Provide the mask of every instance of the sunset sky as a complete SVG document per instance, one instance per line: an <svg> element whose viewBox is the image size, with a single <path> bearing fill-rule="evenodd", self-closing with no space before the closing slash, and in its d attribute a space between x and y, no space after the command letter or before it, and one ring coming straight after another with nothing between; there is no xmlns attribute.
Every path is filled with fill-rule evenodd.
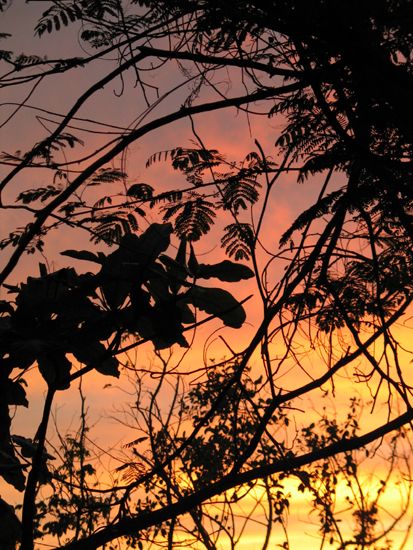
<svg viewBox="0 0 413 550"><path fill-rule="evenodd" d="M0 150L12 154L18 150L25 152L52 130L82 92L114 66L112 58L45 79L33 88L33 83L2 89L0 108ZM133 128L146 108L139 87L134 85L134 76L128 72L124 82L117 78L98 93L80 110L73 133L85 141L85 146L68 151L68 159L92 152L114 138L114 128ZM256 150L256 139L267 154L277 161L274 144L282 125L282 119L247 114L241 110L228 110L195 116L194 125L206 148L219 149L230 163L241 160L251 151ZM262 306L254 279L223 285L240 300L252 296L245 305L247 320L241 329L230 329L217 319L197 329L190 352L176 346L171 361L180 373L197 370L204 360L219 362L229 353L225 340L237 353L246 347L262 319ZM129 427L121 424L123 403L133 403L133 385L122 377L119 381L93 372L82 381L91 427L91 438L100 446L111 449L112 457L101 459L110 468L116 468L125 453L121 446L137 437ZM95 53L81 40L77 25L40 37L34 35L35 22L45 8L44 3L16 0L0 17L2 32L11 32L13 37L2 40L0 47L29 55L46 55L50 59ZM185 119L152 132L131 145L122 159L118 158L112 165L124 168L128 175L128 183L143 182L150 184L159 192L185 186L184 178L166 162L159 162L146 169L146 160L154 153L179 146L192 147L196 139L189 120ZM258 259L262 269L277 250L280 237L297 215L315 201L324 179L316 176L303 183L297 183L295 171L282 174L270 195L261 233L261 247ZM354 382L353 365L336 379L334 387L325 385L326 397L322 400L320 390L294 403L294 421L303 426L320 417L324 407L332 414L345 418L350 397L360 397L363 401L362 432L375 428L387 420L388 404L380 397L372 416L370 411L377 381L372 378L370 389ZM27 276L38 276L38 262L46 263L51 271L70 266L80 271L92 270L92 265L60 255L63 250L88 248L88 235L78 229L60 229L47 236L44 254L24 255L8 281L10 285L25 280ZM309 514L310 495L297 492L298 480L285 480L285 490L292 494L288 531L291 550L320 548L319 524L316 514ZM287 389L294 389L325 372L325 351L321 346L314 349L302 331L297 334L295 357L290 357L281 370L278 383ZM29 409L19 407L13 425L14 433L32 438L40 419L46 386L38 372L33 368L27 376ZM77 430L80 404L78 384L74 382L69 390L58 393L53 410L61 432ZM198 258L207 264L225 260L225 253L220 247L222 228L232 220L220 218L209 235L194 245ZM388 464L385 448L363 461L361 479L373 493L378 490L378 479L386 475ZM19 192L32 187L49 185L51 176L40 168L33 182L34 170L23 171L13 185L5 191L5 203L13 205ZM397 515L401 498L406 499L406 487L396 484L394 476L381 502L383 523L387 525L391 516ZM164 91L174 87L184 77L169 66L149 73L148 82ZM172 93L147 115L147 121L179 109L188 91L186 87ZM261 511L257 509L255 517L242 536L238 548L245 550L262 545L263 529L259 524ZM1 238L30 221L29 213L11 209L3 212L0 221ZM413 341L411 317L407 315L401 319L395 333L408 349L401 352L401 359L410 367L409 345ZM142 369L154 363L153 346L148 344L129 357ZM270 263L268 279L275 282L282 276L286 264L282 258ZM0 496L17 505L22 496L11 489L0 480ZM401 548L411 514L389 536ZM271 350L275 361L280 360L285 348L281 339L274 339ZM343 356L348 342L345 336L336 339L335 360ZM281 527L275 524L270 549L284 542ZM241 83L231 80L229 73L227 85L229 96L242 93ZM346 486L344 481L338 495L338 509L346 510ZM259 350L252 357L252 372L258 376L262 367ZM140 218L141 230L159 219L155 212L149 212L146 219ZM342 174L337 174L331 186L334 190L344 182ZM209 87L201 98L217 99L218 95ZM87 192L90 199L104 193L100 187ZM173 390L169 387L163 394L166 409ZM155 381L146 375L147 391L154 387ZM106 193L117 194L117 184L110 184ZM11 167L0 165L0 176L7 174ZM255 223L259 214L260 203L251 214ZM0 251L0 262L6 261L10 252ZM80 170L89 164L87 160L73 167ZM0 63L2 74L7 71L6 63ZM302 362L302 368L294 362L297 356ZM53 424L50 437L56 443ZM343 513L343 525L351 519ZM261 113L264 106L257 104L255 109ZM253 504L252 500L241 503L247 507ZM413 376L406 374L407 381L413 382ZM93 124L93 119L109 126ZM250 215L247 211L243 216L247 222ZM100 244L96 249L109 250ZM391 403L395 411L399 404ZM25 107L17 108L25 100ZM375 350L380 352L380 341Z"/></svg>

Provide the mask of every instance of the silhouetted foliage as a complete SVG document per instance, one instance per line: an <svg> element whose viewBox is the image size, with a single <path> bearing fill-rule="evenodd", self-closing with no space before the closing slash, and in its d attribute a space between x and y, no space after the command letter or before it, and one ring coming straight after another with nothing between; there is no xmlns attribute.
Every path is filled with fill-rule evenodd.
<svg viewBox="0 0 413 550"><path fill-rule="evenodd" d="M406 0L373 0L337 2L330 0L227 0L50 0L37 7L0 0L0 17L16 11L30 18L37 43L74 33L65 58L8 50L9 33L0 33L1 86L6 91L4 127L11 130L1 156L2 257L0 315L0 477L25 496L17 510L0 498L1 546L32 550L37 539L53 535L61 548L81 549L126 543L130 548L155 545L216 548L225 540L233 549L260 509L264 546L290 547L286 519L294 498L290 483L307 496L318 519L321 542L338 548L391 548L391 533L409 511L410 487L390 522L380 518L380 503L395 479L410 480L412 400L408 345L398 327L408 330L413 287L413 141L411 92L413 88L413 6ZM129 410L131 436L106 488L99 481L101 465L93 465L83 395L80 432L46 442L55 395L93 371L123 380L132 376L136 398ZM265 140L255 140L251 151L238 161L204 143L197 124L199 116L217 117L231 107L246 117L245 133L251 132L251 120L267 123ZM220 336L228 357L212 358L206 344L204 358L173 363L173 349L193 352L196 329L209 320L226 329L245 329L247 292L239 300L231 293L242 292L243 280L254 286L260 312L245 343L227 331ZM15 408L31 406L30 371L38 368L46 389L41 421L32 437L13 433ZM82 82L86 70L92 80L65 111L40 103L41 91L60 82ZM60 251L75 267L50 267L50 240L57 229L76 241L84 231L91 243ZM362 464L379 452L388 469L371 491L363 482ZM200 262L199 243L220 231L218 240L229 259ZM154 364L140 369L130 353L147 343L154 353ZM182 125L172 146L162 144L162 129L175 127L185 120L192 133L182 136ZM348 532L340 524L339 492L346 485L346 505L353 524ZM152 134L160 145L142 160L133 146ZM87 110L101 93L110 106L98 121ZM21 273L24 254L32 254L40 272ZM279 212L288 192L292 219L286 223ZM40 122L42 130L28 147L31 120ZM162 161L165 181L155 181ZM167 168L172 167L174 183L169 185ZM318 191L311 199L308 187Z"/></svg>

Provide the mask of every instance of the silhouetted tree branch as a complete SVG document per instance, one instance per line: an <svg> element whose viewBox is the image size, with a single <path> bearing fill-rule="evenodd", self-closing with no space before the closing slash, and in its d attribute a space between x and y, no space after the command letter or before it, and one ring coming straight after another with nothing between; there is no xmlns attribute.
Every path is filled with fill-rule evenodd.
<svg viewBox="0 0 413 550"><path fill-rule="evenodd" d="M409 329L413 290L412 219L412 8L408 0L324 1L115 0L52 0L17 8L17 1L0 0L0 10L6 18L17 9L29 18L41 45L46 34L56 40L74 33L64 58L9 51L7 33L0 33L1 86L5 91L3 128L11 132L1 157L0 206L6 231L0 242L2 260L0 314L0 476L22 494L22 525L13 509L1 499L0 521L11 523L0 542L6 548L33 549L37 539L50 535L63 548L97 548L123 538L130 547L158 544L173 548L184 535L188 544L214 548L226 538L234 548L246 525L254 522L257 508L265 510L264 549L272 542L274 524L281 526L282 547L290 548L285 518L292 498L282 481L299 480L298 490L308 495L319 519L321 540L339 548L369 548L387 537L408 512L410 493L391 522L379 524L379 502L394 480L410 477L412 393L408 368L410 350L402 332ZM136 398L123 421L134 435L110 473L112 485L99 485L86 434L85 396L81 395L80 433L48 443L48 425L57 393L95 373L133 381ZM233 110L245 116L250 134L254 124L266 125L266 139L251 137L252 151L235 161L208 145L197 124L206 117L225 117ZM28 405L25 375L36 367L47 387L42 420L32 438L13 433L12 408ZM209 322L222 328L249 330L246 345L223 334L226 358L212 361L206 343L204 362L191 359L197 330ZM61 251L67 261L92 266L89 273L73 267L55 268L43 263L51 254L50 237L57 230L76 239L82 230L92 243ZM374 498L363 488L360 457L374 449L389 457L386 477ZM340 483L347 483L356 497L347 504L354 532L344 533L333 500ZM40 100L52 85L63 95L69 78L79 83L79 94L66 111ZM209 263L201 261L197 243L208 236L216 223L224 252ZM245 326L250 289L237 299L243 280L255 285L256 320L251 328ZM151 177L150 169L161 162L169 164L177 175L171 187ZM149 344L155 351L154 365L139 366L131 354ZM39 274L22 272L26 253L40 255ZM131 146L147 147L146 139L159 140L159 148L147 152L146 167ZM162 142L162 133L173 127L180 130L173 147ZM40 124L42 134L27 148L33 120ZM294 212L280 230L283 200ZM60 459L55 467L46 449L52 444ZM148 168L148 181L138 181L127 173L142 173ZM248 512L239 510L249 499L256 504ZM96 105L105 105L101 120L94 114ZM181 122L189 122L190 133L183 137ZM294 175L301 186L298 194L290 178ZM361 401L369 402L370 414L362 409ZM83 88L81 74L91 79ZM185 350L174 364L177 349Z"/></svg>

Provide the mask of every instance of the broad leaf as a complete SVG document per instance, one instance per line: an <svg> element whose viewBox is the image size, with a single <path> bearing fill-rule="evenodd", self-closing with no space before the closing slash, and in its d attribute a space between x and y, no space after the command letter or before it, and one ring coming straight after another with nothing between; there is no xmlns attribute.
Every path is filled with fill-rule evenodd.
<svg viewBox="0 0 413 550"><path fill-rule="evenodd" d="M161 255L159 259L166 266L168 274L169 285L174 292L177 292L180 288L181 285L180 282L185 281L189 274L185 266L177 261L165 255Z"/></svg>
<svg viewBox="0 0 413 550"><path fill-rule="evenodd" d="M19 446L21 451L22 456L28 458L32 458L36 452L38 447L37 443L33 443L32 439L17 435L13 435L12 438L13 442Z"/></svg>
<svg viewBox="0 0 413 550"><path fill-rule="evenodd" d="M19 381L15 381L8 379L6 385L7 405L20 405L28 407L28 402L26 397L26 393L24 389Z"/></svg>
<svg viewBox="0 0 413 550"><path fill-rule="evenodd" d="M160 254L168 248L172 229L171 224L153 224L139 237L132 234L125 235L122 239L119 248L107 257L99 274L102 279L102 288L106 301L111 308L115 309L122 305L134 285L140 284L148 279L152 272L153 264Z"/></svg>
<svg viewBox="0 0 413 550"><path fill-rule="evenodd" d="M98 362L95 367L95 370L104 375L109 376L113 376L117 378L120 376L119 367L119 361L114 357L110 357Z"/></svg>
<svg viewBox="0 0 413 550"><path fill-rule="evenodd" d="M198 273L198 269L199 265L195 255L194 249L191 242L190 245L190 254L188 262L188 267L193 276L197 276Z"/></svg>
<svg viewBox="0 0 413 550"><path fill-rule="evenodd" d="M117 359L110 356L104 345L99 342L90 342L88 345L76 347L72 351L77 360L89 366L90 365L101 374L119 377L119 372L118 367L119 363Z"/></svg>
<svg viewBox="0 0 413 550"><path fill-rule="evenodd" d="M8 302L4 300L0 300L0 313L6 313L13 314L14 312L14 310L11 304Z"/></svg>
<svg viewBox="0 0 413 550"><path fill-rule="evenodd" d="M35 338L27 340L17 339L9 342L9 357L6 361L7 364L13 368L19 368L24 370L30 367L35 361L38 355L44 351L46 345L45 342Z"/></svg>
<svg viewBox="0 0 413 550"><path fill-rule="evenodd" d="M102 258L99 257L93 253L89 251L85 250L73 250L69 249L62 252L61 251L61 255L64 255L75 259L94 262L95 263L102 264Z"/></svg>
<svg viewBox="0 0 413 550"><path fill-rule="evenodd" d="M10 444L0 446L0 476L4 478L6 482L10 484L19 491L23 491L25 487L25 478L22 471L25 467L18 460L14 455L14 450Z"/></svg>
<svg viewBox="0 0 413 550"><path fill-rule="evenodd" d="M38 358L38 365L42 376L49 386L53 386L60 390L69 389L70 383L68 379L72 365L63 352L50 352L40 355Z"/></svg>
<svg viewBox="0 0 413 550"><path fill-rule="evenodd" d="M168 223L162 224L153 223L149 227L139 238L139 253L143 254L146 257L147 261L153 261L163 252L167 249L170 243L170 237L173 231L172 224Z"/></svg>
<svg viewBox="0 0 413 550"><path fill-rule="evenodd" d="M198 264L197 277L207 279L213 277L226 282L234 282L246 279L252 278L254 275L253 271L247 266L229 261L228 259L216 264Z"/></svg>
<svg viewBox="0 0 413 550"><path fill-rule="evenodd" d="M181 311L181 322L184 324L192 324L196 322L196 319L194 314L190 308L186 303L181 300L178 300L176 304L177 306Z"/></svg>
<svg viewBox="0 0 413 550"><path fill-rule="evenodd" d="M118 312L116 314L108 311L101 311L97 310L95 315L92 315L87 318L82 325L81 329L77 333L75 339L76 343L89 343L91 342L107 340L117 329L119 321Z"/></svg>
<svg viewBox="0 0 413 550"><path fill-rule="evenodd" d="M77 286L79 280L76 271L71 268L64 268L39 278L28 277L27 282L21 285L20 293L16 299L17 309L16 314L21 315L35 315L36 317L44 313L56 312L61 300L69 295L70 289Z"/></svg>
<svg viewBox="0 0 413 550"><path fill-rule="evenodd" d="M16 548L17 543L21 540L21 536L22 528L21 523L16 514L13 507L1 498L0 499L0 523L1 527L0 542L0 547L4 550L10 550Z"/></svg>
<svg viewBox="0 0 413 550"><path fill-rule="evenodd" d="M147 200L152 198L153 194L153 187L148 184L144 183L137 183L130 186L127 191L126 195L142 200Z"/></svg>
<svg viewBox="0 0 413 550"><path fill-rule="evenodd" d="M132 287L133 281L138 279L139 267L134 254L133 250L139 240L135 235L128 235L128 239L123 238L118 249L108 255L103 264L99 275L102 291L106 301L111 309L116 309L123 304Z"/></svg>
<svg viewBox="0 0 413 550"><path fill-rule="evenodd" d="M164 349L170 347L174 344L177 343L183 347L188 347L188 343L182 334L183 328L181 323L182 321L182 312L181 308L177 306L176 300L166 300L156 304L154 308L151 311L151 319L154 332L151 339L156 349Z"/></svg>
<svg viewBox="0 0 413 550"><path fill-rule="evenodd" d="M192 304L199 309L209 314L217 316L223 321L225 325L235 328L240 328L246 319L246 314L241 304L228 292L219 288L207 288L198 286L194 286L186 293L185 298L187 302Z"/></svg>
<svg viewBox="0 0 413 550"><path fill-rule="evenodd" d="M151 269L148 276L148 280L146 284L147 289L149 290L150 294L155 301L163 301L167 300L170 296L169 287L170 283L169 278L162 265L156 264L152 265L157 269L153 270Z"/></svg>
<svg viewBox="0 0 413 550"><path fill-rule="evenodd" d="M186 254L187 242L185 238L181 238L180 244L178 248L177 254L175 260L182 266L186 267Z"/></svg>
<svg viewBox="0 0 413 550"><path fill-rule="evenodd" d="M173 338L168 336L163 335L159 336L154 336L152 339L155 349L160 350L169 348L176 343L185 348L189 348L189 344L183 335L177 333Z"/></svg>

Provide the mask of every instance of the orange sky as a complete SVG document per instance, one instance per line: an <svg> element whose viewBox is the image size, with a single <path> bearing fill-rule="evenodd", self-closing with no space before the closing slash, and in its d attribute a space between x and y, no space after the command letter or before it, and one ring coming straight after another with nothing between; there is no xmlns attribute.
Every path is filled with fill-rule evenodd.
<svg viewBox="0 0 413 550"><path fill-rule="evenodd" d="M207 147L216 148L225 153L229 159L241 158L254 148L254 139L258 139L267 153L272 151L279 123L277 119L250 117L241 112L228 111L200 116L196 119L196 129ZM178 146L190 146L193 138L189 121L180 121L151 134L130 147L127 157L127 171L131 182L144 181L161 191L182 184L182 178L163 163L145 169L145 161L153 152ZM296 184L294 173L281 177L271 197L263 229L265 247L274 250L282 233L293 219L317 197L322 178L315 178L303 184ZM16 0L11 8L1 16L5 29L12 29L15 47L26 53L47 53L51 57L83 54L70 29L64 29L57 35L46 35L41 39L33 38L33 14L45 8L35 3L25 4ZM83 384L93 428L93 436L99 444L130 440L129 431L108 418L125 395L116 381L95 373L86 378ZM225 336L237 352L246 346L261 319L261 306L255 297L246 304L247 322L241 330L222 328L220 321L198 329L194 346L180 370L200 365L204 355L204 343L214 330L219 330L210 340L206 358L219 360L228 352L219 336ZM38 88L28 103L35 106L45 106L52 111L63 112L70 107L78 95L107 70L107 64L100 62L95 66L77 72L78 77L59 75ZM96 117L108 123L127 127L142 108L142 100L136 89L128 88L120 99L113 92L121 90L121 83L116 80L86 105L80 116ZM29 149L35 141L44 136L44 130L29 109L22 109L10 123L0 129L1 149L10 152ZM308 508L292 482L290 491L295 494L290 522L291 550L318 548L317 518L308 515ZM86 269L85 264L59 255L62 250L87 246L87 235L61 230L50 235L47 241L46 257L55 270L72 264L78 269ZM28 374L30 409L17 412L14 433L31 437L40 414L45 385L36 372ZM75 429L79 402L75 383L73 388L58 395L55 411L65 429ZM224 253L219 249L220 226L226 222L221 220L209 236L196 245L196 251L204 262L210 263L224 259ZM344 378L338 379L335 398L331 400L338 412L352 394L363 395L361 386ZM0 124L15 109L10 103L19 102L29 90L27 86L19 95L14 88L2 90L0 110ZM29 274L37 274L37 264L45 259L38 255L24 257L9 281L17 282ZM11 201L17 192L30 186L47 184L46 176L40 171L36 182L31 174L22 173L8 197ZM297 404L304 411L295 416L303 422L311 416L319 405L318 394ZM283 380L287 387L294 388L309 380L299 368L293 366ZM253 281L245 281L227 287L240 299L256 292ZM2 212L0 231L5 236L13 225L23 225L22 217ZM313 375L324 370L319 361L321 350L315 350L311 355L303 348L307 355L305 360ZM257 545L255 530L251 528L245 534L239 546L242 550ZM181 97L176 95L168 99L156 112L157 116L180 105ZM97 147L107 138L78 133L87 140L87 150ZM370 428L386 415L385 407L378 407L374 417L365 423ZM141 364L148 364L152 359L150 345L138 353ZM399 329L404 342L411 342L411 328L407 326ZM390 509L397 501L397 491L392 487L386 505ZM9 494L17 502L18 496L0 483L0 492L5 498ZM282 273L283 263L274 265L271 276L275 278ZM164 85L169 74L159 71L157 84ZM257 354L254 358L254 369L260 370L260 362ZM177 361L185 350L177 349L173 358ZM274 543L281 543L280 532L275 531ZM392 537L395 541L404 537L403 530ZM7 167L0 167L0 174L8 173ZM263 253L260 258L263 265L267 258ZM0 254L0 260L7 256L7 251ZM279 354L276 343L273 354ZM108 383L112 384L111 388L102 389Z"/></svg>

